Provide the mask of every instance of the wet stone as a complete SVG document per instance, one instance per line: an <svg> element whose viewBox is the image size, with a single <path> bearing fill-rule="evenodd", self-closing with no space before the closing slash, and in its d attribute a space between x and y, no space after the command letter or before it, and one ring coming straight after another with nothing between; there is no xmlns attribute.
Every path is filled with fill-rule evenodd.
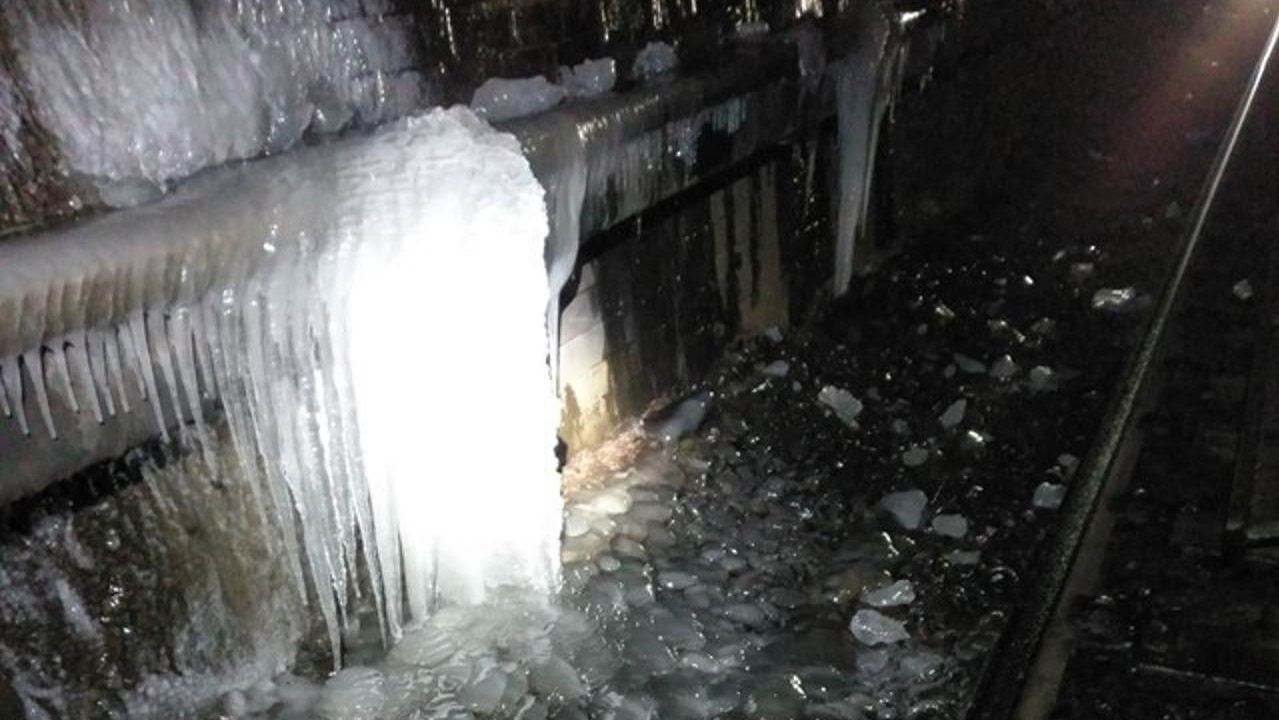
<svg viewBox="0 0 1279 720"><path fill-rule="evenodd" d="M1063 485L1049 482L1044 482L1036 487L1032 500L1033 507L1044 509L1058 509L1064 500L1067 488Z"/></svg>
<svg viewBox="0 0 1279 720"><path fill-rule="evenodd" d="M857 611L851 620L849 628L855 638L860 642L866 645L872 646L902 642L910 637L903 623L874 610L863 609Z"/></svg>
<svg viewBox="0 0 1279 720"><path fill-rule="evenodd" d="M931 524L933 532L939 535L954 538L962 538L968 533L968 520L961 515L953 514L941 514L934 517Z"/></svg>
<svg viewBox="0 0 1279 720"><path fill-rule="evenodd" d="M918 467L928 461L928 448L918 445L912 445L902 453L902 464L908 467Z"/></svg>

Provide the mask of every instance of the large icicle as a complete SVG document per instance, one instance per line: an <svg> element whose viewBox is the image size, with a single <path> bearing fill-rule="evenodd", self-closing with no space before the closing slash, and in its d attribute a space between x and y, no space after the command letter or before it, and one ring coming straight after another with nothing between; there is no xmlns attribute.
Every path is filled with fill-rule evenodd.
<svg viewBox="0 0 1279 720"><path fill-rule="evenodd" d="M835 249L833 292L837 297L847 292L855 267L854 250L866 231L875 158L882 121L890 111L898 90L906 47L893 37L889 20L875 3L866 3L860 26L864 33L854 51L830 68L835 73L839 149L839 197Z"/></svg>

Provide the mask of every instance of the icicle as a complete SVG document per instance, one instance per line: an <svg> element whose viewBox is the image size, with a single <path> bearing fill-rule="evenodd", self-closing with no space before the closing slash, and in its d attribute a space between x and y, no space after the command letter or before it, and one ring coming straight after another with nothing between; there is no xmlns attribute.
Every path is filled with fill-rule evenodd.
<svg viewBox="0 0 1279 720"><path fill-rule="evenodd" d="M146 334L144 311L136 311L129 316L127 339L125 345L126 353L132 356L132 364L136 376L140 379L143 397L150 402L161 437L165 442L169 441L168 429L159 395ZM122 332L122 338L127 336Z"/></svg>
<svg viewBox="0 0 1279 720"><path fill-rule="evenodd" d="M106 347L107 341L102 332L95 331L87 335L89 363L96 396L101 398L108 416L115 417L116 413L116 407L108 380L108 373L106 355Z"/></svg>
<svg viewBox="0 0 1279 720"><path fill-rule="evenodd" d="M186 432L179 387L171 353L172 342L169 336L170 332L164 312L148 312L145 316L145 322L148 345L153 362L159 366L168 392L168 398L181 435ZM158 408L161 402L158 394L153 399Z"/></svg>
<svg viewBox="0 0 1279 720"><path fill-rule="evenodd" d="M81 408L71 381L71 376L66 353L66 341L60 338L49 344L48 348L52 362L52 371L56 373L61 381L63 391L71 411L78 414Z"/></svg>
<svg viewBox="0 0 1279 720"><path fill-rule="evenodd" d="M218 397L217 384L212 369L210 350L211 335L205 324L203 306L197 306L189 316L191 333L194 344L200 377L203 381L203 398L212 400Z"/></svg>
<svg viewBox="0 0 1279 720"><path fill-rule="evenodd" d="M864 8L864 35L858 47L835 68L839 151L839 204L836 235L833 292L838 297L846 292L852 279L855 260L854 253L858 239L864 235L868 212L879 128L893 93L891 82L896 80L895 53L889 51L889 24L874 2Z"/></svg>
<svg viewBox="0 0 1279 720"><path fill-rule="evenodd" d="M59 437L54 423L46 382L41 348L23 353L22 359L34 388L41 416L51 439L55 440Z"/></svg>
<svg viewBox="0 0 1279 720"><path fill-rule="evenodd" d="M192 345L193 341L189 319L192 314L188 308L182 307L173 311L170 317L170 340L177 366L179 381L187 400L195 428L197 442L206 464L212 470L216 470L217 466L216 456L210 443L203 416L194 354Z"/></svg>
<svg viewBox="0 0 1279 720"><path fill-rule="evenodd" d="M0 359L0 377L3 381L5 391L10 401L10 405L19 425L21 431L26 437L31 435L24 404L24 394L19 365L20 361L17 356L10 356Z"/></svg>
<svg viewBox="0 0 1279 720"><path fill-rule="evenodd" d="M116 391L120 407L124 412L129 413L131 409L124 381L119 350L121 328L117 328L103 333L102 338L105 350L108 373Z"/></svg>
<svg viewBox="0 0 1279 720"><path fill-rule="evenodd" d="M4 378L4 374L0 371L0 408L6 418L12 417L13 411L9 399L9 395Z"/></svg>
<svg viewBox="0 0 1279 720"><path fill-rule="evenodd" d="M575 269L580 243L580 225L587 181L587 170L585 146L575 122L561 122L554 135L553 145L555 160L550 164L553 169L551 176L544 179L547 189L546 195L551 228L547 239L545 257L548 277L549 297L546 314L549 360L551 375L558 393L560 388L560 295Z"/></svg>
<svg viewBox="0 0 1279 720"><path fill-rule="evenodd" d="M97 385L94 379L90 365L87 336L82 330L72 335L66 345L68 352L64 356L64 360L73 370L76 383L83 388L84 393L95 420L99 425L105 421L97 393Z"/></svg>

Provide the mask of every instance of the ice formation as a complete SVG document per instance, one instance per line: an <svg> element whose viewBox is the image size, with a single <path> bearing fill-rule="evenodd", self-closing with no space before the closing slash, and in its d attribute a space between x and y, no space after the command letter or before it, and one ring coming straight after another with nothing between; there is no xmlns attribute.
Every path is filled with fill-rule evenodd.
<svg viewBox="0 0 1279 720"><path fill-rule="evenodd" d="M0 397L21 431L59 436L59 419L102 424L121 414L150 414L161 434L176 426L182 440L203 450L211 467L223 462L211 450L208 406L220 404L237 459L264 517L281 530L292 575L303 598L310 587L336 651L360 575L368 573L385 636L397 637L406 622L423 618L436 600L479 602L495 587L514 583L547 592L557 585L560 502L554 452L557 408L546 367L544 239L548 229L542 193L515 138L494 131L463 107L399 121L368 137L323 146L201 177L156 207L118 213L61 232L0 244L0 309L15 344L0 347ZM480 267L487 282L501 283L503 294L474 291ZM426 313L430 325L406 328L405 313Z"/></svg>
<svg viewBox="0 0 1279 720"><path fill-rule="evenodd" d="M853 275L857 240L866 233L876 152L881 128L895 101L906 62L907 46L895 40L890 30L890 24L874 3L865 3L861 25L865 33L855 50L830 68L835 75L839 150L839 201L835 244L834 295L839 296L846 292Z"/></svg>
<svg viewBox="0 0 1279 720"><path fill-rule="evenodd" d="M590 59L571 67L563 66L560 70L560 83L566 90L570 97L593 97L605 94L611 91L616 83L617 75L615 59L609 57Z"/></svg>
<svg viewBox="0 0 1279 720"><path fill-rule="evenodd" d="M674 46L661 42L649 42L637 54L632 66L632 76L638 79L647 80L671 73L678 67L678 56Z"/></svg>
<svg viewBox="0 0 1279 720"><path fill-rule="evenodd" d="M470 105L476 114L492 122L498 122L523 117L547 110L563 101L567 95L564 88L549 82L546 78L539 75L526 78L513 79L496 77L488 79L475 91Z"/></svg>
<svg viewBox="0 0 1279 720"><path fill-rule="evenodd" d="M11 31L16 73L40 122L50 132L70 171L97 186L104 201L125 205L152 198L170 181L225 161L278 152L295 144L306 131L333 132L355 121L371 125L402 115L424 104L425 80L411 69L415 62L411 29L403 22L331 21L333 2L275 3L259 0L229 3L196 3L166 0L111 0L100 2L6 0L0 3L0 17ZM11 116L16 97L0 90L0 119Z"/></svg>
<svg viewBox="0 0 1279 720"><path fill-rule="evenodd" d="M842 422L852 428L857 428L857 419L864 407L863 403L847 390L833 386L827 385L820 390L817 399L819 403L831 409Z"/></svg>

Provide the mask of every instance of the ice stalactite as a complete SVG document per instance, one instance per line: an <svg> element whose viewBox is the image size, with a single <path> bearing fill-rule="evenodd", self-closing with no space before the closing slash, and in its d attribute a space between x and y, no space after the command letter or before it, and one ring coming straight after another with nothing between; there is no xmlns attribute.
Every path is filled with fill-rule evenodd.
<svg viewBox="0 0 1279 720"><path fill-rule="evenodd" d="M839 149L839 198L835 247L833 294L838 297L847 291L855 269L855 247L867 231L876 150L883 121L890 112L901 84L907 46L894 35L889 21L874 3L867 3L861 27L865 30L856 47L848 56L830 67L835 76Z"/></svg>
<svg viewBox="0 0 1279 720"><path fill-rule="evenodd" d="M156 206L107 216L69 229L0 245L0 324L14 323L0 350L0 390L17 432L60 437L60 449L75 453L77 433L139 414L153 418L153 430L201 450L213 472L220 461L212 439L225 433L260 514L279 540L292 581L323 617L336 655L366 572L384 633L389 640L440 602L474 602L503 584L549 591L557 586L560 498L554 451L558 409L546 364L548 287L542 247L548 230L542 190L514 138L495 131L462 107L394 122L372 135L206 175Z"/></svg>
<svg viewBox="0 0 1279 720"><path fill-rule="evenodd" d="M560 331L560 296L576 267L581 238L581 219L587 184L587 157L585 141L576 122L563 118L556 125L554 137L549 144L554 157L546 166L551 169L542 180L546 188L546 203L551 225L545 253L549 290L546 319L549 340L551 373L558 390L560 379L559 369Z"/></svg>

